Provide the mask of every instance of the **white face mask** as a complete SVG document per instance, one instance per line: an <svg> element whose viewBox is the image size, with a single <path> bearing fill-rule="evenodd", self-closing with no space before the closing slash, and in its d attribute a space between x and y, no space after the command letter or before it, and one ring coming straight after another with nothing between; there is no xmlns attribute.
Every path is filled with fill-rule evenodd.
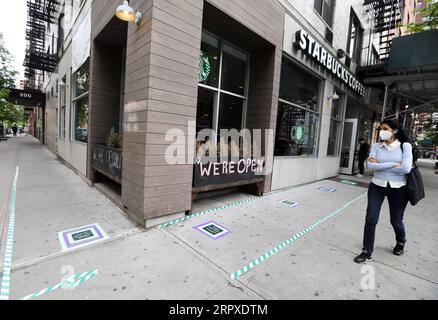
<svg viewBox="0 0 438 320"><path fill-rule="evenodd" d="M381 140L386 141L390 140L392 138L393 134L392 132L388 131L380 131L380 136Z"/></svg>

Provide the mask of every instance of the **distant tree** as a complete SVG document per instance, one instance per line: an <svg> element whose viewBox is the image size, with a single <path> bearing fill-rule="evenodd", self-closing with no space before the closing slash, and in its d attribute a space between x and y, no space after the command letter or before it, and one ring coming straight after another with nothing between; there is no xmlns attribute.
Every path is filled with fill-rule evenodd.
<svg viewBox="0 0 438 320"><path fill-rule="evenodd" d="M18 126L23 126L25 121L24 107L20 106L17 106L11 103L6 100L10 92L7 88L11 88L15 87L15 83L17 72L11 68L13 57L5 47L3 39L3 35L4 34L0 33L0 121L3 121L4 125L8 127L12 126L13 123L17 123Z"/></svg>
<svg viewBox="0 0 438 320"><path fill-rule="evenodd" d="M15 86L15 82L18 72L11 68L13 60L13 56L10 53L5 47L3 39L3 35L0 31L0 89L5 88L11 88Z"/></svg>
<svg viewBox="0 0 438 320"><path fill-rule="evenodd" d="M431 104L431 111L430 109L431 120L424 128L424 137L423 142L428 143L432 146L438 146L438 119L436 116L438 113L438 102Z"/></svg>
<svg viewBox="0 0 438 320"><path fill-rule="evenodd" d="M8 103L5 105L0 105L0 120L3 121L3 122L6 127L11 127L15 122L19 127L23 127L25 123L25 117L24 108L23 106L19 106L12 104Z"/></svg>
<svg viewBox="0 0 438 320"><path fill-rule="evenodd" d="M426 138L431 140L433 144L433 145L438 146L438 121L436 120L433 122L432 122L426 132Z"/></svg>
<svg viewBox="0 0 438 320"><path fill-rule="evenodd" d="M422 8L418 8L414 10L415 14L419 14L422 18L422 21L418 23L410 23L402 26L406 27L409 33L416 33L425 31L429 30L433 30L438 28L438 2L435 0L424 0L423 3Z"/></svg>

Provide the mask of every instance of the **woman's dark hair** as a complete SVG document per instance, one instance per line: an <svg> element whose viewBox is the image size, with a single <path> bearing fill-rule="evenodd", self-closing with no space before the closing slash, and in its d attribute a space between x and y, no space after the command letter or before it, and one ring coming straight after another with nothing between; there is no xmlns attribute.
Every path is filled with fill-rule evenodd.
<svg viewBox="0 0 438 320"><path fill-rule="evenodd" d="M384 124L388 125L393 131L397 130L397 132L395 135L396 139L398 139L402 144L407 142L412 143L406 134L405 130L401 127L399 122L397 120L391 119L386 119L380 123L382 124L380 125Z"/></svg>

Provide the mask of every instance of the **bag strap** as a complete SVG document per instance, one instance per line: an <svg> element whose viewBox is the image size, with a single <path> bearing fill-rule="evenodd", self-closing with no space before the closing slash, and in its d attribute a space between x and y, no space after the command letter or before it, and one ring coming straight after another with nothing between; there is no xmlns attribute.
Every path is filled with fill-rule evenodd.
<svg viewBox="0 0 438 320"><path fill-rule="evenodd" d="M417 167L416 162L413 157L413 167ZM402 154L404 152L403 148L403 144L405 143L401 143L400 146L401 146Z"/></svg>

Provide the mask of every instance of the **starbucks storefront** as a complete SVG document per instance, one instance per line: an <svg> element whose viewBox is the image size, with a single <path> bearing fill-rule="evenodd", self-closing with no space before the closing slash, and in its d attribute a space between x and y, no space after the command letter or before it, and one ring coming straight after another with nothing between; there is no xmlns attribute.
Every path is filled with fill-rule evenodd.
<svg viewBox="0 0 438 320"><path fill-rule="evenodd" d="M343 151L343 135L345 135L347 102L351 97L359 98L364 95L365 89L354 73L338 59L334 48L329 46L322 37L310 33L292 16L286 15L285 26L281 75L275 145L275 155L273 169L272 190L278 190L294 186L337 176L340 171L340 167Z"/></svg>

